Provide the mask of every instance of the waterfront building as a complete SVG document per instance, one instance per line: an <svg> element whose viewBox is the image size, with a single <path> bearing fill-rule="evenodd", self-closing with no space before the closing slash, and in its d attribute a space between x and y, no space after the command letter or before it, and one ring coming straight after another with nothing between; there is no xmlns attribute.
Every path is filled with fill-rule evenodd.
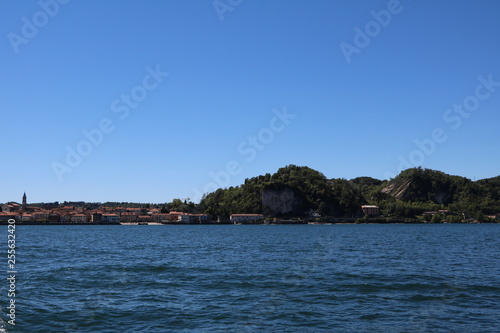
<svg viewBox="0 0 500 333"><path fill-rule="evenodd" d="M151 216L151 217L154 222L161 223L169 222L170 220L170 215L168 214L157 213L153 213Z"/></svg>
<svg viewBox="0 0 500 333"><path fill-rule="evenodd" d="M67 223L71 221L71 217L72 215L64 213L60 215L60 222L63 223Z"/></svg>
<svg viewBox="0 0 500 333"><path fill-rule="evenodd" d="M124 212L120 214L120 222L129 223L133 223L138 221L138 214L135 212Z"/></svg>
<svg viewBox="0 0 500 333"><path fill-rule="evenodd" d="M87 216L84 214L76 214L71 217L71 222L74 223L86 223L87 221Z"/></svg>
<svg viewBox="0 0 500 333"><path fill-rule="evenodd" d="M21 221L23 221L24 222L33 220L33 215L31 214L23 213L21 216Z"/></svg>
<svg viewBox="0 0 500 333"><path fill-rule="evenodd" d="M208 223L210 220L208 215L204 214L191 214L191 223L200 223L198 224Z"/></svg>
<svg viewBox="0 0 500 333"><path fill-rule="evenodd" d="M137 222L153 222L152 217L149 215L139 215L137 219Z"/></svg>
<svg viewBox="0 0 500 333"><path fill-rule="evenodd" d="M378 206L374 205L363 205L361 207L364 215L366 215L369 217L377 217L380 215L379 208Z"/></svg>
<svg viewBox="0 0 500 333"><path fill-rule="evenodd" d="M185 213L183 215L179 215L178 217L178 221L182 223L191 223L191 216Z"/></svg>
<svg viewBox="0 0 500 333"><path fill-rule="evenodd" d="M39 211L34 214L34 219L38 221L48 221L51 213L50 211Z"/></svg>
<svg viewBox="0 0 500 333"><path fill-rule="evenodd" d="M120 219L118 215L116 214L102 214L102 222L109 223L120 223Z"/></svg>
<svg viewBox="0 0 500 333"><path fill-rule="evenodd" d="M97 223L101 222L102 218L102 213L96 212L91 214L91 222L93 223Z"/></svg>
<svg viewBox="0 0 500 333"><path fill-rule="evenodd" d="M261 214L232 214L230 217L230 221L233 223L256 223L262 221L265 217Z"/></svg>
<svg viewBox="0 0 500 333"><path fill-rule="evenodd" d="M169 214L170 218L168 219L171 221L182 221L182 217L183 215L187 215L186 213L182 212L171 211Z"/></svg>

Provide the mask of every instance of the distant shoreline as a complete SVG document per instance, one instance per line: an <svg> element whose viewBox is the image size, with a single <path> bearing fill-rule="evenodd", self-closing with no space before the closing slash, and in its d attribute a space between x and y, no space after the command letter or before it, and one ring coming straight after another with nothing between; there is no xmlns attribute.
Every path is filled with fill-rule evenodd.
<svg viewBox="0 0 500 333"><path fill-rule="evenodd" d="M361 222L355 221L349 222L345 221L325 222L306 222L302 221L298 222L276 222L242 223L233 223L229 221L225 222L207 223L187 223L175 222L157 223L153 222L133 223L68 223L70 222L59 223L47 221L16 221L15 225L41 225L60 226L83 225L89 226L106 225L118 225L122 226L141 225L154 225L158 226L165 225L323 225L370 224L430 224L428 225L437 224L500 224L497 222L467 222L457 223L443 222L433 223L417 221L413 221L395 220L390 222L378 220L374 221L366 221ZM0 225L8 225L8 221L0 221Z"/></svg>

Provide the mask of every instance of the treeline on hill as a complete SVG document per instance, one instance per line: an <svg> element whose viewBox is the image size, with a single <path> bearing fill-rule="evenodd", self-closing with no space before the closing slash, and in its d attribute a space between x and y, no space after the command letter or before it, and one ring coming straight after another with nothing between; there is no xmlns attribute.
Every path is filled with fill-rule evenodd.
<svg viewBox="0 0 500 333"><path fill-rule="evenodd" d="M457 213L463 213L468 217L483 219L482 214L500 214L500 176L493 178L480 180L475 182L463 177L449 175L440 171L418 168L404 170L395 178L386 184L380 191L372 192L369 199L382 208L385 215L393 214L408 217L412 217L426 211L445 210Z"/></svg>
<svg viewBox="0 0 500 333"><path fill-rule="evenodd" d="M327 179L322 173L307 167L290 165L280 169L274 174L268 174L248 179L240 186L221 189L205 195L198 206L199 210L214 217L226 218L232 213L262 213L273 216L304 216L316 213L322 216L347 217L362 217L361 205L372 204L380 206L382 216L398 218L411 218L429 211L448 210L450 214L471 217L481 220L485 214L500 214L500 176L474 182L464 177L452 176L442 172L428 169L416 168L406 170L390 181L384 181L368 177L359 177L351 180L341 179ZM286 202L292 202L294 207L286 207Z"/></svg>
<svg viewBox="0 0 500 333"><path fill-rule="evenodd" d="M321 173L308 167L300 167L292 165L279 169L274 175L268 174L245 180L245 184L237 187L231 187L227 189L219 189L205 196L200 203L200 210L208 214L225 218L234 213L262 213L268 210L271 216L304 216L314 212L323 216L355 216L359 214L360 206L368 202L353 183L343 179L337 179L329 180ZM286 205L286 201L292 201L294 206L281 211L279 206Z"/></svg>
<svg viewBox="0 0 500 333"><path fill-rule="evenodd" d="M108 202L102 203L96 202L74 201L65 201L61 203L57 201L56 202L44 203L46 202L38 203L32 203L28 206L34 206L41 207L47 209L57 208L64 207L74 207L90 209L97 209L101 207L108 207L115 208L119 207L132 208L149 208L157 205L146 203L121 202Z"/></svg>

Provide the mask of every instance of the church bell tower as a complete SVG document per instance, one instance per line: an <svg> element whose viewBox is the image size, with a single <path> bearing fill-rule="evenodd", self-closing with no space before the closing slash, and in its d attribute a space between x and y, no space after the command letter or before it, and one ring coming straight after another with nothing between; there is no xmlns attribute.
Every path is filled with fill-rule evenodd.
<svg viewBox="0 0 500 333"><path fill-rule="evenodd" d="M22 199L22 211L26 211L27 205L27 197L25 192Z"/></svg>

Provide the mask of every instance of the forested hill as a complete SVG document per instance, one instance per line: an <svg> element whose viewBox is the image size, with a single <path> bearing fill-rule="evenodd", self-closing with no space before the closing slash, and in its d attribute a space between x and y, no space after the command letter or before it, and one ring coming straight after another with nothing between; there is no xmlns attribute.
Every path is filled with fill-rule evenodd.
<svg viewBox="0 0 500 333"><path fill-rule="evenodd" d="M357 212L360 205L366 202L350 182L345 180L329 180L321 173L308 167L300 167L291 165L280 169L274 174L267 174L249 179L246 179L243 185L226 189L220 189L204 197L200 203L200 210L212 215L226 217L234 213L263 213L267 215L282 216L300 216L305 215L311 211L316 211L320 214L334 216L349 215Z"/></svg>
<svg viewBox="0 0 500 333"><path fill-rule="evenodd" d="M303 216L317 213L322 216L351 217L359 216L361 212L360 207L364 204L374 204L379 206L384 215L398 217L413 217L426 211L446 209L474 216L484 214L500 214L500 176L474 182L466 178L428 169L416 168L406 170L390 181L384 181L368 177L359 177L351 180L341 179L328 179L321 173L308 167L289 165L273 173L247 179L243 185L226 189L220 189L205 196L199 204L199 210L214 216L226 217L235 213L261 213L272 216Z"/></svg>
<svg viewBox="0 0 500 333"><path fill-rule="evenodd" d="M382 189L382 193L385 193L403 202L424 203L431 203L438 204L450 210L457 212L465 212L471 215L481 212L485 214L493 214L500 213L500 176L493 178L480 180L474 182L467 178L458 176L454 176L438 171L427 169L415 168L406 170L402 172L386 186Z"/></svg>

